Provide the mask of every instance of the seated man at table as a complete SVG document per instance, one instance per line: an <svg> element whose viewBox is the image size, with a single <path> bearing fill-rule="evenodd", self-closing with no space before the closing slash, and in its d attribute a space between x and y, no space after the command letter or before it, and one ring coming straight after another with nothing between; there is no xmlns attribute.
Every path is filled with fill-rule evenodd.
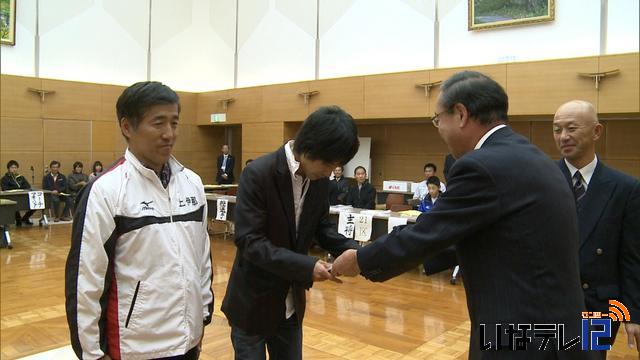
<svg viewBox="0 0 640 360"><path fill-rule="evenodd" d="M358 166L353 173L357 183L349 188L345 201L345 205L351 205L356 208L369 209L375 209L376 190L367 180L367 176L366 169L362 166Z"/></svg>
<svg viewBox="0 0 640 360"><path fill-rule="evenodd" d="M426 180L428 192L421 202L418 207L418 211L425 212L429 212L433 206L434 206L440 195L440 179L436 176L431 176Z"/></svg>
<svg viewBox="0 0 640 360"><path fill-rule="evenodd" d="M27 190L31 189L31 186L25 177L19 174L18 171L19 166L18 162L14 160L10 160L7 164L8 171L4 176L1 181L1 188L3 191L8 190L15 190L20 189ZM36 210L28 210L23 217L21 216L19 211L16 211L15 217L16 221L16 226L21 226L22 224L29 225L33 225L30 218Z"/></svg>
<svg viewBox="0 0 640 360"><path fill-rule="evenodd" d="M43 189L52 191L52 205L54 216L54 221L57 222L61 220L64 221L70 221L71 197L68 193L68 185L66 177L60 173L59 174L60 162L53 160L50 164L50 171L43 179ZM64 201L64 209L62 213L62 217L60 217L60 202Z"/></svg>

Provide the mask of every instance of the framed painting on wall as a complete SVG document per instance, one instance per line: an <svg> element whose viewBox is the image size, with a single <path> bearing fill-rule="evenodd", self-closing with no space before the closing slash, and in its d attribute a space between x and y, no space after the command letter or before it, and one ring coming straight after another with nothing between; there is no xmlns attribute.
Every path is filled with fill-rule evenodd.
<svg viewBox="0 0 640 360"><path fill-rule="evenodd" d="M8 45L15 45L15 31L16 9L16 0L0 0L0 43Z"/></svg>
<svg viewBox="0 0 640 360"><path fill-rule="evenodd" d="M468 27L469 31L500 27L535 23L553 21L555 16L555 0L468 0Z"/></svg>

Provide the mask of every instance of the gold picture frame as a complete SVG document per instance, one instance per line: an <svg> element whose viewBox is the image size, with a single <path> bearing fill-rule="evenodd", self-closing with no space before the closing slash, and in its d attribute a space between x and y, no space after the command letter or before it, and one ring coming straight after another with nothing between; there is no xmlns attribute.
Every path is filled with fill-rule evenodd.
<svg viewBox="0 0 640 360"><path fill-rule="evenodd" d="M0 43L2 44L14 46L15 44L15 32L16 10L16 0L0 0Z"/></svg>
<svg viewBox="0 0 640 360"><path fill-rule="evenodd" d="M508 26L520 25L544 22L549 22L555 20L555 0L468 0L468 30L470 31L487 29Z"/></svg>

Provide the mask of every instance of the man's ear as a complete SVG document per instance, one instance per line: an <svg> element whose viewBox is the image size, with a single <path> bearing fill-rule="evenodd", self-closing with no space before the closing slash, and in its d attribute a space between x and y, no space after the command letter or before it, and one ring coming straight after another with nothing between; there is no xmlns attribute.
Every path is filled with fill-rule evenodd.
<svg viewBox="0 0 640 360"><path fill-rule="evenodd" d="M604 131L603 125L601 123L597 123L594 127L593 134L593 140L596 141L601 137Z"/></svg>
<svg viewBox="0 0 640 360"><path fill-rule="evenodd" d="M456 103L453 107L454 113L454 118L458 123L458 127L462 128L466 127L469 121L469 114L468 109L464 105L460 103Z"/></svg>
<svg viewBox="0 0 640 360"><path fill-rule="evenodd" d="M123 135L127 139L129 139L133 131L133 127L126 117L123 117L120 121L119 120L120 124L121 131Z"/></svg>

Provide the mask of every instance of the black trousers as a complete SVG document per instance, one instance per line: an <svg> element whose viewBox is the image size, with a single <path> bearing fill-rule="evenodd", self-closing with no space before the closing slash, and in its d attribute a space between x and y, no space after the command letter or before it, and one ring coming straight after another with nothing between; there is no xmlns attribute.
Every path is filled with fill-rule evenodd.
<svg viewBox="0 0 640 360"><path fill-rule="evenodd" d="M231 337L236 360L266 360L266 355L265 346L268 351L270 360L302 360L302 329L298 322L296 313L288 319L283 319L279 326L276 334L271 336L255 335L249 335L238 327L232 326Z"/></svg>

